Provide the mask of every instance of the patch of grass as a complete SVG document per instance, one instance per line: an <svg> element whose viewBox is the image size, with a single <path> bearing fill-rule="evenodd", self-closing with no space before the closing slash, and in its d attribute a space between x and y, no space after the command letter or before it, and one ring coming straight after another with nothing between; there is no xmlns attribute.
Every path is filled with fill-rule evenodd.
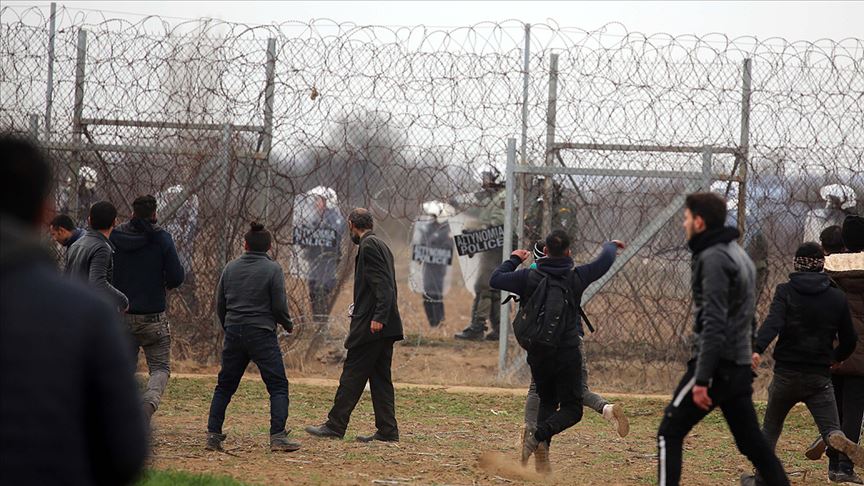
<svg viewBox="0 0 864 486"><path fill-rule="evenodd" d="M207 474L195 474L179 471L170 471L148 470L136 486L246 486L250 483L243 483L226 476L219 476Z"/></svg>

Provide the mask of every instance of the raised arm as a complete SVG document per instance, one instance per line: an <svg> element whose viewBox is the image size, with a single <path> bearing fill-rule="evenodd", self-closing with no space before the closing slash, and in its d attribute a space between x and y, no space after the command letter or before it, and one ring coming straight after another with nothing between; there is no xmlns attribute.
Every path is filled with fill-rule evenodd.
<svg viewBox="0 0 864 486"><path fill-rule="evenodd" d="M586 264L575 267L574 271L578 274L580 278L586 287L606 274L615 261L618 249L618 245L612 241L603 244L601 252L594 260Z"/></svg>
<svg viewBox="0 0 864 486"><path fill-rule="evenodd" d="M518 252L525 250L518 250L513 252L509 259L505 261L496 268L492 274L489 284L492 288L513 293L523 297L526 291L530 269L516 270L523 262L527 252L523 255Z"/></svg>

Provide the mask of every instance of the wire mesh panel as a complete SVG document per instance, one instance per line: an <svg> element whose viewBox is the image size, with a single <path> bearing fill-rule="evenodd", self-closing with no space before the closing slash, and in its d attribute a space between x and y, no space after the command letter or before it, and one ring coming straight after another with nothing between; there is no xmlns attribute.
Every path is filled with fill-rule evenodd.
<svg viewBox="0 0 864 486"><path fill-rule="evenodd" d="M186 286L171 294L169 311L175 331L175 357L210 363L218 357L220 329L213 321L213 292L223 265L242 251L242 237L251 220L263 221L275 236L273 255L286 270L291 311L303 325L283 343L293 364L313 361L324 341L339 341L346 334L353 249L343 232L324 253L338 255L326 286L310 285L308 259L314 251L307 215L297 207L304 194L333 191L326 207L343 217L356 205L371 208L396 257L408 335L428 335L422 295L407 292L416 241L411 225L425 214L422 203L454 204L481 189L481 173L492 167L504 172L507 137L525 136L520 163L586 170L579 174L524 174L517 179L522 198L515 206L525 218L515 226L524 243L542 236L547 206L552 225L572 233L576 262L588 261L605 239L642 240L626 263L585 305L599 329L585 339L588 359L609 387L663 388L662 379L675 374L687 356L689 328L689 258L674 205L684 192L703 185L730 197L730 223L747 226L743 241L761 272L759 313L764 316L772 289L791 268L794 247L838 214L858 211L864 185L864 40L810 42L637 34L614 24L593 31L512 21L451 28L362 26L324 21L253 26L209 20L175 23L152 16L132 22L66 8L57 11L53 56L47 8L0 8L0 127L36 136L57 163L56 205L83 224L90 203L104 198L113 202L125 220L137 194L156 194L160 223L173 234L188 274ZM650 147L711 147L711 177L705 182L672 177L675 173L704 171L702 152L651 151ZM446 306L468 307L471 297L452 265L454 287L443 299ZM555 109L550 111L551 54L557 55ZM512 348L511 368L520 368L522 356ZM839 192L822 191L831 184L850 188Z"/></svg>

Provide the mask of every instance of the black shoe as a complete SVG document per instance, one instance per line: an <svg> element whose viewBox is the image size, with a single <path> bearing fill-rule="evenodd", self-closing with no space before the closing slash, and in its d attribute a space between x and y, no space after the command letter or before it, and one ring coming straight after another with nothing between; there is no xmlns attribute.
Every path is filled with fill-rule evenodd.
<svg viewBox="0 0 864 486"><path fill-rule="evenodd" d="M499 341L500 336L498 331L491 331L490 333L485 336L485 340L490 341Z"/></svg>
<svg viewBox="0 0 864 486"><path fill-rule="evenodd" d="M469 326L460 333L453 335L456 339L476 341L480 341L484 339L484 329L475 327Z"/></svg>
<svg viewBox="0 0 864 486"><path fill-rule="evenodd" d="M829 471L828 476L830 482L838 483L853 484L864 484L864 480L863 480L856 474L852 471L846 472L848 471Z"/></svg>
<svg viewBox="0 0 864 486"><path fill-rule="evenodd" d="M301 445L288 439L288 432L284 431L270 436L270 443L271 451L288 452L294 452L300 449Z"/></svg>
<svg viewBox="0 0 864 486"><path fill-rule="evenodd" d="M368 443L375 441L388 442L399 442L399 438L398 434L391 436L387 436L383 435L376 431L373 435L359 435L355 438L357 442Z"/></svg>
<svg viewBox="0 0 864 486"><path fill-rule="evenodd" d="M211 451L224 452L222 442L226 439L227 435L209 432L208 431L205 449Z"/></svg>
<svg viewBox="0 0 864 486"><path fill-rule="evenodd" d="M826 445L822 437L818 437L808 448L805 452L805 456L810 460L815 461L820 460L826 450Z"/></svg>
<svg viewBox="0 0 864 486"><path fill-rule="evenodd" d="M306 432L313 436L321 438L328 438L341 439L345 436L329 428L326 423L319 426L309 426L305 428Z"/></svg>
<svg viewBox="0 0 864 486"><path fill-rule="evenodd" d="M740 486L765 486L765 482L761 478L761 477L757 475L747 474L743 474L740 478Z"/></svg>

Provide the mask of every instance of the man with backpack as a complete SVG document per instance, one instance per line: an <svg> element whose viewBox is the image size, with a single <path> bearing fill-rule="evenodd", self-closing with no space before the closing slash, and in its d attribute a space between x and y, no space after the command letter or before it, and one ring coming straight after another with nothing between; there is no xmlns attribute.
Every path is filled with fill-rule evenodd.
<svg viewBox="0 0 864 486"><path fill-rule="evenodd" d="M548 473L548 450L551 438L578 423L582 417L582 360L580 343L581 311L581 295L590 284L604 275L614 262L617 250L625 248L623 242L615 241L605 243L601 254L594 262L574 268L570 250L570 237L562 230L554 230L546 239L546 257L540 260L536 269L516 269L530 256L527 250L517 250L494 271L489 284L494 288L510 292L519 296L521 304L513 323L514 332L520 344L528 353L527 359L540 401L535 432L524 439L522 451L523 467L535 450L543 459L537 469Z"/></svg>
<svg viewBox="0 0 864 486"><path fill-rule="evenodd" d="M737 241L739 230L724 225L727 209L725 200L715 193L697 193L686 196L683 227L692 254L691 265L692 298L694 314L692 355L685 373L675 391L673 400L666 408L657 434L659 486L678 485L681 478L683 443L690 430L716 407L720 407L739 449L753 464L766 483L771 486L787 486L789 482L782 465L760 430L752 399L751 342L755 325L756 267Z"/></svg>

